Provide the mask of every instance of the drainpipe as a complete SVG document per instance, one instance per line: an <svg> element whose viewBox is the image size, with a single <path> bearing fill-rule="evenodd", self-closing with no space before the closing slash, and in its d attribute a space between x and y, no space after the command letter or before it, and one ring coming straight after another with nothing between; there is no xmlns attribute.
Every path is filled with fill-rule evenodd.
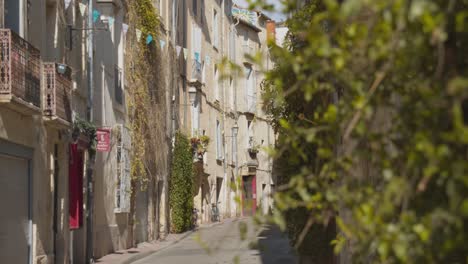
<svg viewBox="0 0 468 264"><path fill-rule="evenodd" d="M86 243L86 263L94 263L93 246L93 218L94 204L93 197L94 199L93 188L93 176L94 156L89 155L87 167L86 171L87 175L87 207L86 224L87 228ZM88 78L88 90L87 113L88 121L92 123L94 118L93 117L93 95L94 91L93 74L94 69L93 68L94 59L93 50L93 31L87 32L88 58L88 70L87 74ZM93 0L88 0L88 28L92 30L94 26L93 19Z"/></svg>

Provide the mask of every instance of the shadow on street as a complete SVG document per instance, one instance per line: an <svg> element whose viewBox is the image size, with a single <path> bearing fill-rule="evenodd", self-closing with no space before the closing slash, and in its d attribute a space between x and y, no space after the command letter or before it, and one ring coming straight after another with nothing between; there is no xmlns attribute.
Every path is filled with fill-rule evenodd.
<svg viewBox="0 0 468 264"><path fill-rule="evenodd" d="M289 240L287 234L282 232L277 226L269 225L263 228L258 237L258 246L259 252L261 259L261 264L271 264L298 263L298 259L293 249L289 244Z"/></svg>

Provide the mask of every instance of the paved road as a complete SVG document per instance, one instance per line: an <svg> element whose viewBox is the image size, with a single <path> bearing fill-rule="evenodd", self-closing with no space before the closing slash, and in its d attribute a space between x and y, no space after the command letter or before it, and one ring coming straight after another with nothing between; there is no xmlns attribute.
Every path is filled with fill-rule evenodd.
<svg viewBox="0 0 468 264"><path fill-rule="evenodd" d="M209 228L203 229L195 233L176 244L138 261L133 264L214 264L229 263L252 264L280 264L298 263L294 255L293 255L286 236L277 229L269 226L263 227L260 230L256 231L250 219L228 221L222 224ZM245 227L247 230L242 241L240 228Z"/></svg>

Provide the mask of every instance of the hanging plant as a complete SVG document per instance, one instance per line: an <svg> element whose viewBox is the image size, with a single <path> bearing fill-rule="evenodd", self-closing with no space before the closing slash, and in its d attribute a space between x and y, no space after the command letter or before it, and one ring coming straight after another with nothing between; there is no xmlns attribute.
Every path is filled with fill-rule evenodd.
<svg viewBox="0 0 468 264"><path fill-rule="evenodd" d="M86 120L85 120L78 117L74 119L73 127L73 131L72 135L74 138L79 136L79 134L83 134L88 137L90 141L88 150L90 154L94 154L96 151L96 145L97 141L96 132L97 128L94 124Z"/></svg>

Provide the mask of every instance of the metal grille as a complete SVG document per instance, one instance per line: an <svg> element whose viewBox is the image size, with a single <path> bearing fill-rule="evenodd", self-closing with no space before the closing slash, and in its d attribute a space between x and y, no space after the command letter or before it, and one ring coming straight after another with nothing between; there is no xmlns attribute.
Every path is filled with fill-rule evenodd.
<svg viewBox="0 0 468 264"><path fill-rule="evenodd" d="M12 95L24 101L40 107L40 51L34 47L15 33L9 29L0 29L0 95Z"/></svg>

